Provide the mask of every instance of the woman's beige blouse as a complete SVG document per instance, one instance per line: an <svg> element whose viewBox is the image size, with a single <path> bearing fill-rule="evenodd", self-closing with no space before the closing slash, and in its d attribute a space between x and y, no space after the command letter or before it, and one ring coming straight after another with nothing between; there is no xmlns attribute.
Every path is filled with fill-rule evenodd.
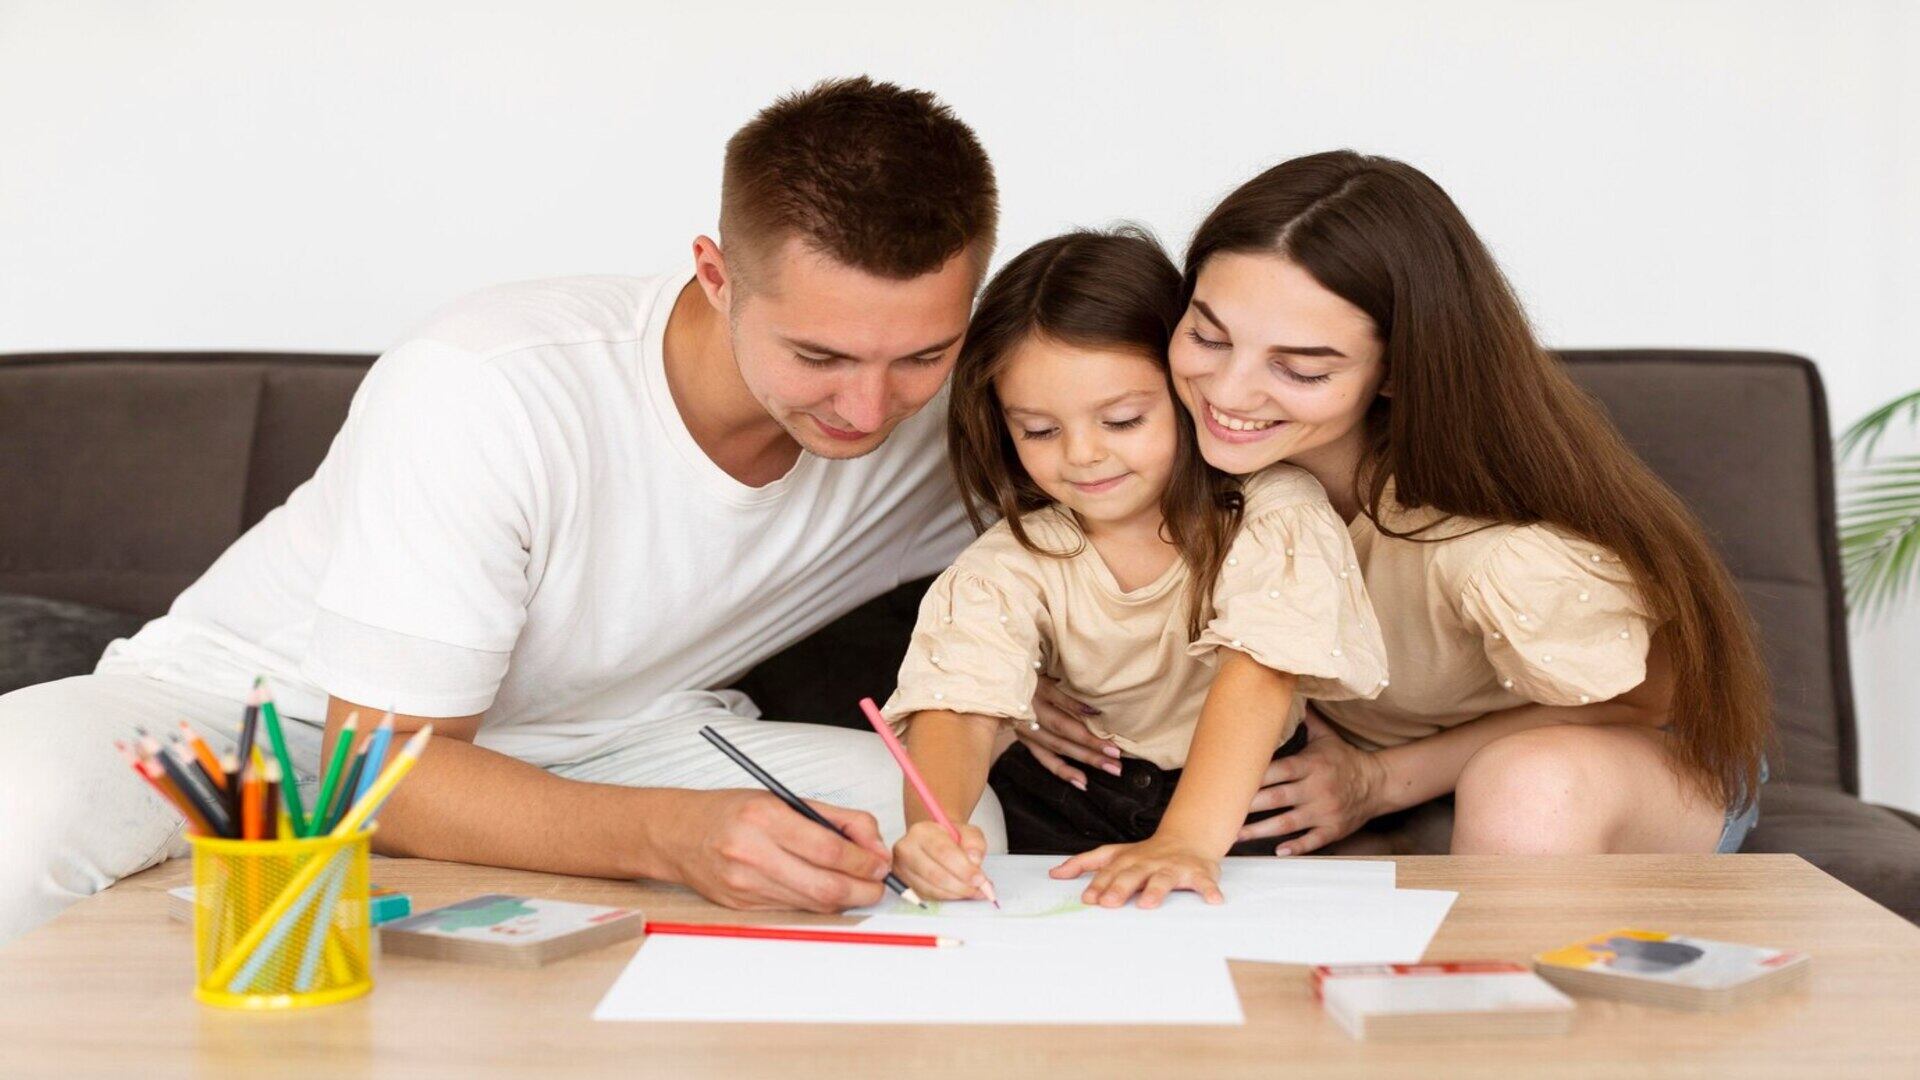
<svg viewBox="0 0 1920 1080"><path fill-rule="evenodd" d="M1181 767L1212 677L1217 648L1242 650L1265 666L1301 678L1288 733L1300 715L1300 697L1333 700L1374 695L1386 682L1384 646L1346 528L1311 475L1291 467L1268 470L1247 483L1244 516L1215 589L1213 617L1198 640L1188 639L1189 572L1180 559L1153 583L1125 592L1069 514L1053 507L1023 517L1029 538L1058 558L1023 549L1003 521L987 531L932 585L922 602L897 689L883 711L898 728L917 711L936 709L1028 721L1038 676L1058 678L1064 691L1102 711L1088 725L1127 754L1169 769Z"/></svg>
<svg viewBox="0 0 1920 1080"><path fill-rule="evenodd" d="M1362 743L1385 747L1421 738L1493 711L1530 703L1570 706L1608 700L1644 682L1651 621L1624 563L1608 550L1550 525L1494 525L1396 506L1387 492L1383 523L1400 533L1431 524L1420 540L1387 537L1363 513L1348 528L1385 638L1392 682L1370 701L1329 701L1318 708Z"/></svg>

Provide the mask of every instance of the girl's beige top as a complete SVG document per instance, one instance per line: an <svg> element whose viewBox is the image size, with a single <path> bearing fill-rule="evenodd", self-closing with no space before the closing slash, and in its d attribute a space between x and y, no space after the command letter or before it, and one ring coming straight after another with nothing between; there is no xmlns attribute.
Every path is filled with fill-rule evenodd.
<svg viewBox="0 0 1920 1080"><path fill-rule="evenodd" d="M1358 741L1378 747L1408 742L1494 711L1529 703L1570 706L1608 700L1643 682L1652 623L1624 563L1607 549L1549 525L1497 525L1397 506L1388 488L1380 523L1399 534L1421 530L1413 540L1387 536L1363 513L1348 527L1386 642L1392 682L1369 701L1331 700L1316 707Z"/></svg>
<svg viewBox="0 0 1920 1080"><path fill-rule="evenodd" d="M1370 697L1387 684L1383 642L1347 530L1312 476L1294 467L1269 469L1247 482L1244 517L1215 588L1213 617L1197 640L1188 638L1189 571L1180 559L1155 582L1124 592L1069 513L1052 506L1021 518L1030 538L1053 556L1023 549L1003 521L985 532L932 586L923 600L897 688L883 712L899 729L915 711L940 710L1028 721L1038 676L1056 677L1065 692L1101 710L1088 725L1127 754L1169 769L1181 767L1211 679L1218 647L1237 649L1269 668L1299 676L1300 687L1286 735L1298 720L1301 696L1324 700Z"/></svg>

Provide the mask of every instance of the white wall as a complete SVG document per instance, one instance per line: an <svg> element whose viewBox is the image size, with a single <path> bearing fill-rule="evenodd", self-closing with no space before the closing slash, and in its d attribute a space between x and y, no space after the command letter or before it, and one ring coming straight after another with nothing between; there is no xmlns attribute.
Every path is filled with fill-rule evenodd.
<svg viewBox="0 0 1920 1080"><path fill-rule="evenodd" d="M1068 224L1140 219L1177 248L1217 197L1259 168L1298 153L1344 145L1409 158L1446 186L1492 243L1553 344L1760 347L1802 352L1821 362L1837 425L1920 381L1906 303L1920 288L1920 16L1903 2L1344 3L832 4L436 3L0 3L0 350L118 346L378 349L446 298L486 282L576 272L651 272L680 262L694 234L714 228L720 148L733 128L777 93L828 75L862 71L937 90L975 127L997 162L1006 206L1003 255ZM1867 795L1920 809L1920 596L1901 619L1855 635Z"/></svg>

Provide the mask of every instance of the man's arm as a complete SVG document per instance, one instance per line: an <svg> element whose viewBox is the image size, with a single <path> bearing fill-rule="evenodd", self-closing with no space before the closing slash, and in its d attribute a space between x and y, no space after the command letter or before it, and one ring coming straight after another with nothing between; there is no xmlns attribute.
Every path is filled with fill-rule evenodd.
<svg viewBox="0 0 1920 1080"><path fill-rule="evenodd" d="M740 790L700 791L622 787L563 779L535 766L473 744L480 717L438 718L395 716L396 735L433 723L434 735L416 767L382 810L374 845L381 853L605 878L648 878L683 883L725 907L832 911L879 902L887 869L886 851L872 815L816 803L814 807L853 836L851 843L795 813L768 792ZM325 742L330 748L348 714L358 709L363 718L379 715L377 710L330 697Z"/></svg>

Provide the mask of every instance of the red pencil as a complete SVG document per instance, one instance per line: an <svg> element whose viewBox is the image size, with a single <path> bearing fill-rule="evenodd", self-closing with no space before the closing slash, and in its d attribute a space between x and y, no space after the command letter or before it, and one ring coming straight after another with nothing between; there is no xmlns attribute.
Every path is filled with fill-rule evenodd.
<svg viewBox="0 0 1920 1080"><path fill-rule="evenodd" d="M936 822L946 831L957 845L961 844L961 834L935 797L872 699L862 698L859 705L871 724ZM996 908L1000 907L992 881L988 880L981 887L981 892Z"/></svg>
<svg viewBox="0 0 1920 1080"><path fill-rule="evenodd" d="M741 938L941 948L956 947L964 943L957 939L920 934L878 933L824 929L817 930L722 924L695 924L649 921L644 925L647 934Z"/></svg>

